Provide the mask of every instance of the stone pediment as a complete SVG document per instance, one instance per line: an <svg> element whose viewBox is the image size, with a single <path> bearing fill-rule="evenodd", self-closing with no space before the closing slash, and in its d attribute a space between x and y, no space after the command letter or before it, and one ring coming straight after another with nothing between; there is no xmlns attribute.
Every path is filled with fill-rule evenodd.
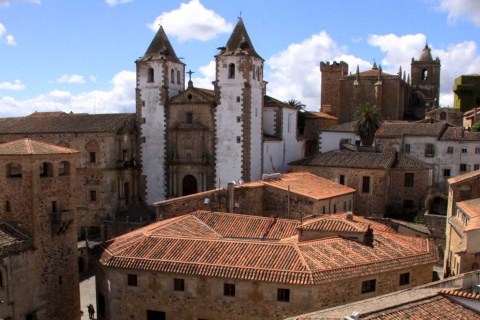
<svg viewBox="0 0 480 320"><path fill-rule="evenodd" d="M191 87L175 96L171 98L171 105L180 104L197 104L201 103L210 104L214 103L215 99L214 98L214 91L205 89L199 89Z"/></svg>

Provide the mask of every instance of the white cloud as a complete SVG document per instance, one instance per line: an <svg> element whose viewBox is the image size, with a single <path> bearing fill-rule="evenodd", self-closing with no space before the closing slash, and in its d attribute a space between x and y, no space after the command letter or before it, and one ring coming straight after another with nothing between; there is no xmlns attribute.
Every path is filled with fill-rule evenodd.
<svg viewBox="0 0 480 320"><path fill-rule="evenodd" d="M41 4L41 1L39 0L0 0L0 6L7 6L11 3L18 2L25 2L30 3Z"/></svg>
<svg viewBox="0 0 480 320"><path fill-rule="evenodd" d="M440 10L448 12L448 19L452 24L458 19L463 17L467 19L472 21L475 25L480 26L480 2L477 0L439 0L438 6Z"/></svg>
<svg viewBox="0 0 480 320"><path fill-rule="evenodd" d="M136 79L135 72L125 71L121 71L113 77L111 81L112 87L110 91L102 91L98 90L81 93L77 95L73 95L67 91L53 90L46 94L43 94L31 99L19 101L9 96L0 96L0 117L23 116L30 114L36 111L61 111L79 113L110 113L135 112L135 83Z"/></svg>
<svg viewBox="0 0 480 320"><path fill-rule="evenodd" d="M63 74L57 81L60 83L85 83L84 77L80 75L72 74L74 75Z"/></svg>
<svg viewBox="0 0 480 320"><path fill-rule="evenodd" d="M188 3L182 3L178 9L163 13L154 20L155 21L147 26L154 31L157 31L160 24L163 25L170 35L178 37L178 41L183 42L193 39L197 40L206 41L213 39L219 34L229 32L233 29L232 24L226 22L224 18L217 14L212 10L208 10L201 4L199 0L192 0Z"/></svg>
<svg viewBox="0 0 480 320"><path fill-rule="evenodd" d="M133 0L105 0L106 3L110 6L114 6L118 4L123 4L131 2Z"/></svg>
<svg viewBox="0 0 480 320"><path fill-rule="evenodd" d="M15 91L19 90L23 90L27 87L23 84L22 84L20 80L16 80L12 83L13 82L1 82L0 85L0 89L9 90L15 90Z"/></svg>
<svg viewBox="0 0 480 320"><path fill-rule="evenodd" d="M434 44L430 45L432 48L432 58L440 57L441 62L440 106L453 106L453 97L452 90L454 79L461 75L465 74L480 73L480 56L477 50L477 44L473 41L465 41L465 42L449 45L446 50L435 49ZM370 35L368 42L371 46L379 46L381 51L387 53L382 62L385 72L395 74L398 72L399 66L409 74L411 69L411 58L419 59L422 51L425 45L426 37L422 34L399 36L390 34L388 35Z"/></svg>
<svg viewBox="0 0 480 320"><path fill-rule="evenodd" d="M6 34L7 30L3 24L1 22L0 25L0 43L4 42L8 45L16 45L13 35L9 34ZM5 34L5 40L2 39Z"/></svg>
<svg viewBox="0 0 480 320"><path fill-rule="evenodd" d="M192 74L192 81L195 87L201 88L212 89L213 91L213 85L212 83L215 79L215 70L216 64L214 60L211 60L207 65L199 67L199 72L201 75L201 77L198 76L194 78Z"/></svg>
<svg viewBox="0 0 480 320"><path fill-rule="evenodd" d="M358 58L345 54L346 49L338 46L330 36L325 31L321 31L300 43L290 44L287 49L267 59L266 66L270 68L271 72L266 71L265 79L269 82L267 89L269 94L278 99L285 101L292 99L298 100L305 104L308 110L318 111L320 106L320 96L321 76L319 66L320 61L342 60L350 64L350 69L355 68L357 64L364 66L369 66L370 64Z"/></svg>

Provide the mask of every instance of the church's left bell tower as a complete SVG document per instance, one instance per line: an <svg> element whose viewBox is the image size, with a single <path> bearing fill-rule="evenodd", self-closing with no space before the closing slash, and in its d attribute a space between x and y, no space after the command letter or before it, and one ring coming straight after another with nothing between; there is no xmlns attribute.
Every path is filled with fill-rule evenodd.
<svg viewBox="0 0 480 320"><path fill-rule="evenodd" d="M179 60L162 26L161 26L144 55L136 61L136 111L138 126L140 132L137 155L141 168L140 193L148 204L165 199L166 191L166 174L165 170L166 144L166 120L168 113L168 99L185 89L185 64Z"/></svg>

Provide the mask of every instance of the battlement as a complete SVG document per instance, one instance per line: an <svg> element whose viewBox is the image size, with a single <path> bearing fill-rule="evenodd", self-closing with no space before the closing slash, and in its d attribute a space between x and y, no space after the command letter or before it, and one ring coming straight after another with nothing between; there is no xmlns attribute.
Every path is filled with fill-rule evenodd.
<svg viewBox="0 0 480 320"><path fill-rule="evenodd" d="M330 61L325 62L320 62L320 71L323 72L342 72L343 76L348 74L348 65L346 62L342 61L338 62L334 61L331 64Z"/></svg>

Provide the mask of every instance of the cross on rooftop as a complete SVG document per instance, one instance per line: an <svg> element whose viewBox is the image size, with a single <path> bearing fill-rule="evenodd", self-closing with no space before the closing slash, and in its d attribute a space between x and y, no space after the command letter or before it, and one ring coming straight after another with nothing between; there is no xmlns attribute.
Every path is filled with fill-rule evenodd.
<svg viewBox="0 0 480 320"><path fill-rule="evenodd" d="M190 70L186 73L189 74L189 81L191 81L191 75L194 73L196 73Z"/></svg>

